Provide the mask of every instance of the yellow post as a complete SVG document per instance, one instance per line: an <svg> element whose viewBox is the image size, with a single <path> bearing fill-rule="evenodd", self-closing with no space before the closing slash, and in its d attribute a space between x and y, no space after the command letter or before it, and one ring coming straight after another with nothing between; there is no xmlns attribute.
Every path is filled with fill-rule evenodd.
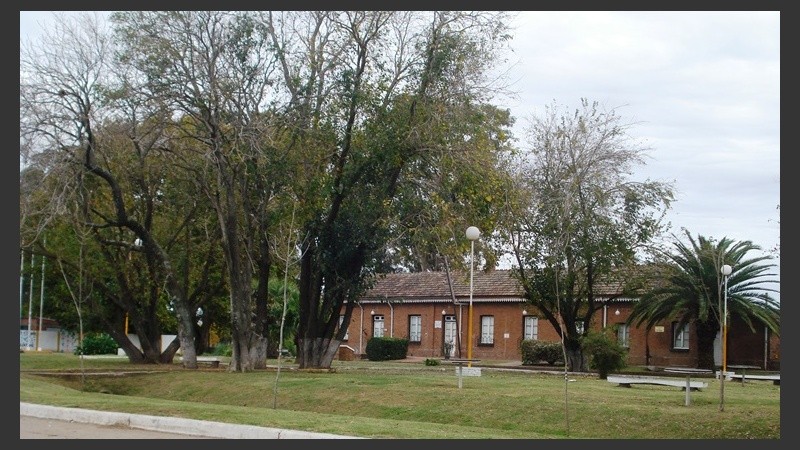
<svg viewBox="0 0 800 450"><path fill-rule="evenodd" d="M726 373L727 369L727 323L723 324L723 333L722 350L723 366L722 371L723 369L723 375ZM727 316L725 317L725 322L727 322Z"/></svg>
<svg viewBox="0 0 800 450"><path fill-rule="evenodd" d="M470 302L468 314L468 345L467 350L468 367L471 367L472 351L472 338L473 328L472 321L473 323L472 308L472 302L470 298Z"/></svg>

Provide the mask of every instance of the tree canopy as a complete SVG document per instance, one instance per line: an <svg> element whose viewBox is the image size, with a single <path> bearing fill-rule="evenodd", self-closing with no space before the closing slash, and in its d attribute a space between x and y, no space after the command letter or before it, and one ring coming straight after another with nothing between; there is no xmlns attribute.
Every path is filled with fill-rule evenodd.
<svg viewBox="0 0 800 450"><path fill-rule="evenodd" d="M581 99L580 107L571 113L562 111L558 104L548 105L543 115L531 117L527 137L529 146L516 170L516 189L523 192L509 208L504 229L516 263L515 271L521 282L528 301L537 306L563 338L570 370L586 371L586 359L582 353L580 344L599 305L596 301L598 283L617 280L637 262L637 254L663 231L662 219L672 200L672 189L669 184L656 181L635 181L631 178L633 167L642 163L646 149L628 134L632 124L624 122L615 110L605 110L597 102Z"/></svg>

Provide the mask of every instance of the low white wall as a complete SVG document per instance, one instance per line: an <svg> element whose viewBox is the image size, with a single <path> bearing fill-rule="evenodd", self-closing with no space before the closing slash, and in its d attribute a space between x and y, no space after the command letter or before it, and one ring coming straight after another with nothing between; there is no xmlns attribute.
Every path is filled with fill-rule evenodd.
<svg viewBox="0 0 800 450"><path fill-rule="evenodd" d="M77 346L78 337L67 331L59 329L50 329L48 330L42 330L40 335L38 330L30 330L30 336L28 330L20 330L20 348L26 350L50 351L61 352L73 352Z"/></svg>
<svg viewBox="0 0 800 450"><path fill-rule="evenodd" d="M40 335L38 330L22 330L21 328L19 338L19 347L23 350L32 350L45 351L64 352L73 353L78 344L78 339L77 335L65 330L57 329L42 330ZM161 335L161 351L163 352L172 341L177 339L177 335L165 335ZM133 342L135 346L141 350L141 346L138 336L134 334L128 334L129 339ZM123 349L118 349L118 355L124 355Z"/></svg>

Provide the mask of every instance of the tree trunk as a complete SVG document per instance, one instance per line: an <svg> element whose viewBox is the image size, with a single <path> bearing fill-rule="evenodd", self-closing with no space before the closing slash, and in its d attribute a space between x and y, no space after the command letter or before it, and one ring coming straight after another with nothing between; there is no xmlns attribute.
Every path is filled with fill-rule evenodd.
<svg viewBox="0 0 800 450"><path fill-rule="evenodd" d="M182 359L182 367L189 369L198 369L197 358L197 354L195 346L195 336L193 322L193 315L189 310L185 302L177 299L173 303L178 321L178 339L180 344ZM163 355L171 361L174 355Z"/></svg>
<svg viewBox="0 0 800 450"><path fill-rule="evenodd" d="M588 372L587 363L585 356L580 348L574 349L566 348L567 362L567 367L569 371L574 372Z"/></svg>
<svg viewBox="0 0 800 450"><path fill-rule="evenodd" d="M341 340L321 338L298 338L297 345L298 355L297 360L301 369L306 368L313 368L330 369L334 359L342 342Z"/></svg>
<svg viewBox="0 0 800 450"><path fill-rule="evenodd" d="M716 322L708 321L704 322L696 321L697 339L697 344L698 368L713 370L715 369L714 352L714 342L720 327Z"/></svg>
<svg viewBox="0 0 800 450"><path fill-rule="evenodd" d="M108 334L113 337L119 347L122 348L130 363L137 364L153 364L157 363L158 359L152 359L148 360L147 355L133 344L133 343L123 332L119 332L114 329L107 329Z"/></svg>
<svg viewBox="0 0 800 450"><path fill-rule="evenodd" d="M253 310L250 305L251 291L249 278L245 279L231 279L232 329L232 359L229 367L230 371L245 372L266 367L267 348L268 338L255 332L252 321Z"/></svg>
<svg viewBox="0 0 800 450"><path fill-rule="evenodd" d="M580 338L572 338L568 333L564 338L564 342L567 361L566 361L568 370L574 372L588 372L588 361L583 351L582 350Z"/></svg>
<svg viewBox="0 0 800 450"><path fill-rule="evenodd" d="M109 333L123 350L128 358L129 362L136 364L155 364L162 363L160 348L150 344L150 340L147 336L143 336L137 333L140 342L141 350L126 336L124 337L123 333L109 331Z"/></svg>

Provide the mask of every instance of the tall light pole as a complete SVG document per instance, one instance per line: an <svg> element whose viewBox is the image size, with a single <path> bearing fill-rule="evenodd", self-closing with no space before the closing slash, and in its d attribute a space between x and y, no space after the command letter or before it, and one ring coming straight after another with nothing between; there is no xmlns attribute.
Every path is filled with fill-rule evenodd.
<svg viewBox="0 0 800 450"><path fill-rule="evenodd" d="M724 300L723 304L722 325L722 370L720 376L721 389L720 398L720 411L724 411L724 381L727 370L727 323L728 319L727 308L728 277L732 272L732 266L725 264L720 269L724 282L724 289L723 296Z"/></svg>
<svg viewBox="0 0 800 450"><path fill-rule="evenodd" d="M470 266L470 285L468 319L468 342L467 351L468 367L471 367L473 335L473 284L474 250L474 241L478 239L480 235L480 232L478 228L474 226L469 226L466 231L466 237L471 241Z"/></svg>
<svg viewBox="0 0 800 450"><path fill-rule="evenodd" d="M19 286L19 297L20 319L20 325L23 318L23 303L24 277L24 248L21 252L21 256Z"/></svg>
<svg viewBox="0 0 800 450"><path fill-rule="evenodd" d="M42 254L42 265L41 269L42 273L40 283L41 283L40 290L40 305L39 312L38 331L36 337L36 345L37 351L42 351L42 319L43 311L44 289L44 284L45 258ZM44 242L46 246L46 239Z"/></svg>
<svg viewBox="0 0 800 450"><path fill-rule="evenodd" d="M34 270L35 264L34 262L35 258L33 253L31 253L31 273L29 287L29 297L28 320L27 337L26 350L31 350L32 317L33 300L34 278Z"/></svg>
<svg viewBox="0 0 800 450"><path fill-rule="evenodd" d="M723 325L722 355L723 371L726 371L727 353L726 351L727 347L727 332L728 314L727 310L728 300L727 301L728 293L728 277L732 272L732 267L726 264L722 266L721 271L724 278L724 290L723 294L724 300Z"/></svg>

